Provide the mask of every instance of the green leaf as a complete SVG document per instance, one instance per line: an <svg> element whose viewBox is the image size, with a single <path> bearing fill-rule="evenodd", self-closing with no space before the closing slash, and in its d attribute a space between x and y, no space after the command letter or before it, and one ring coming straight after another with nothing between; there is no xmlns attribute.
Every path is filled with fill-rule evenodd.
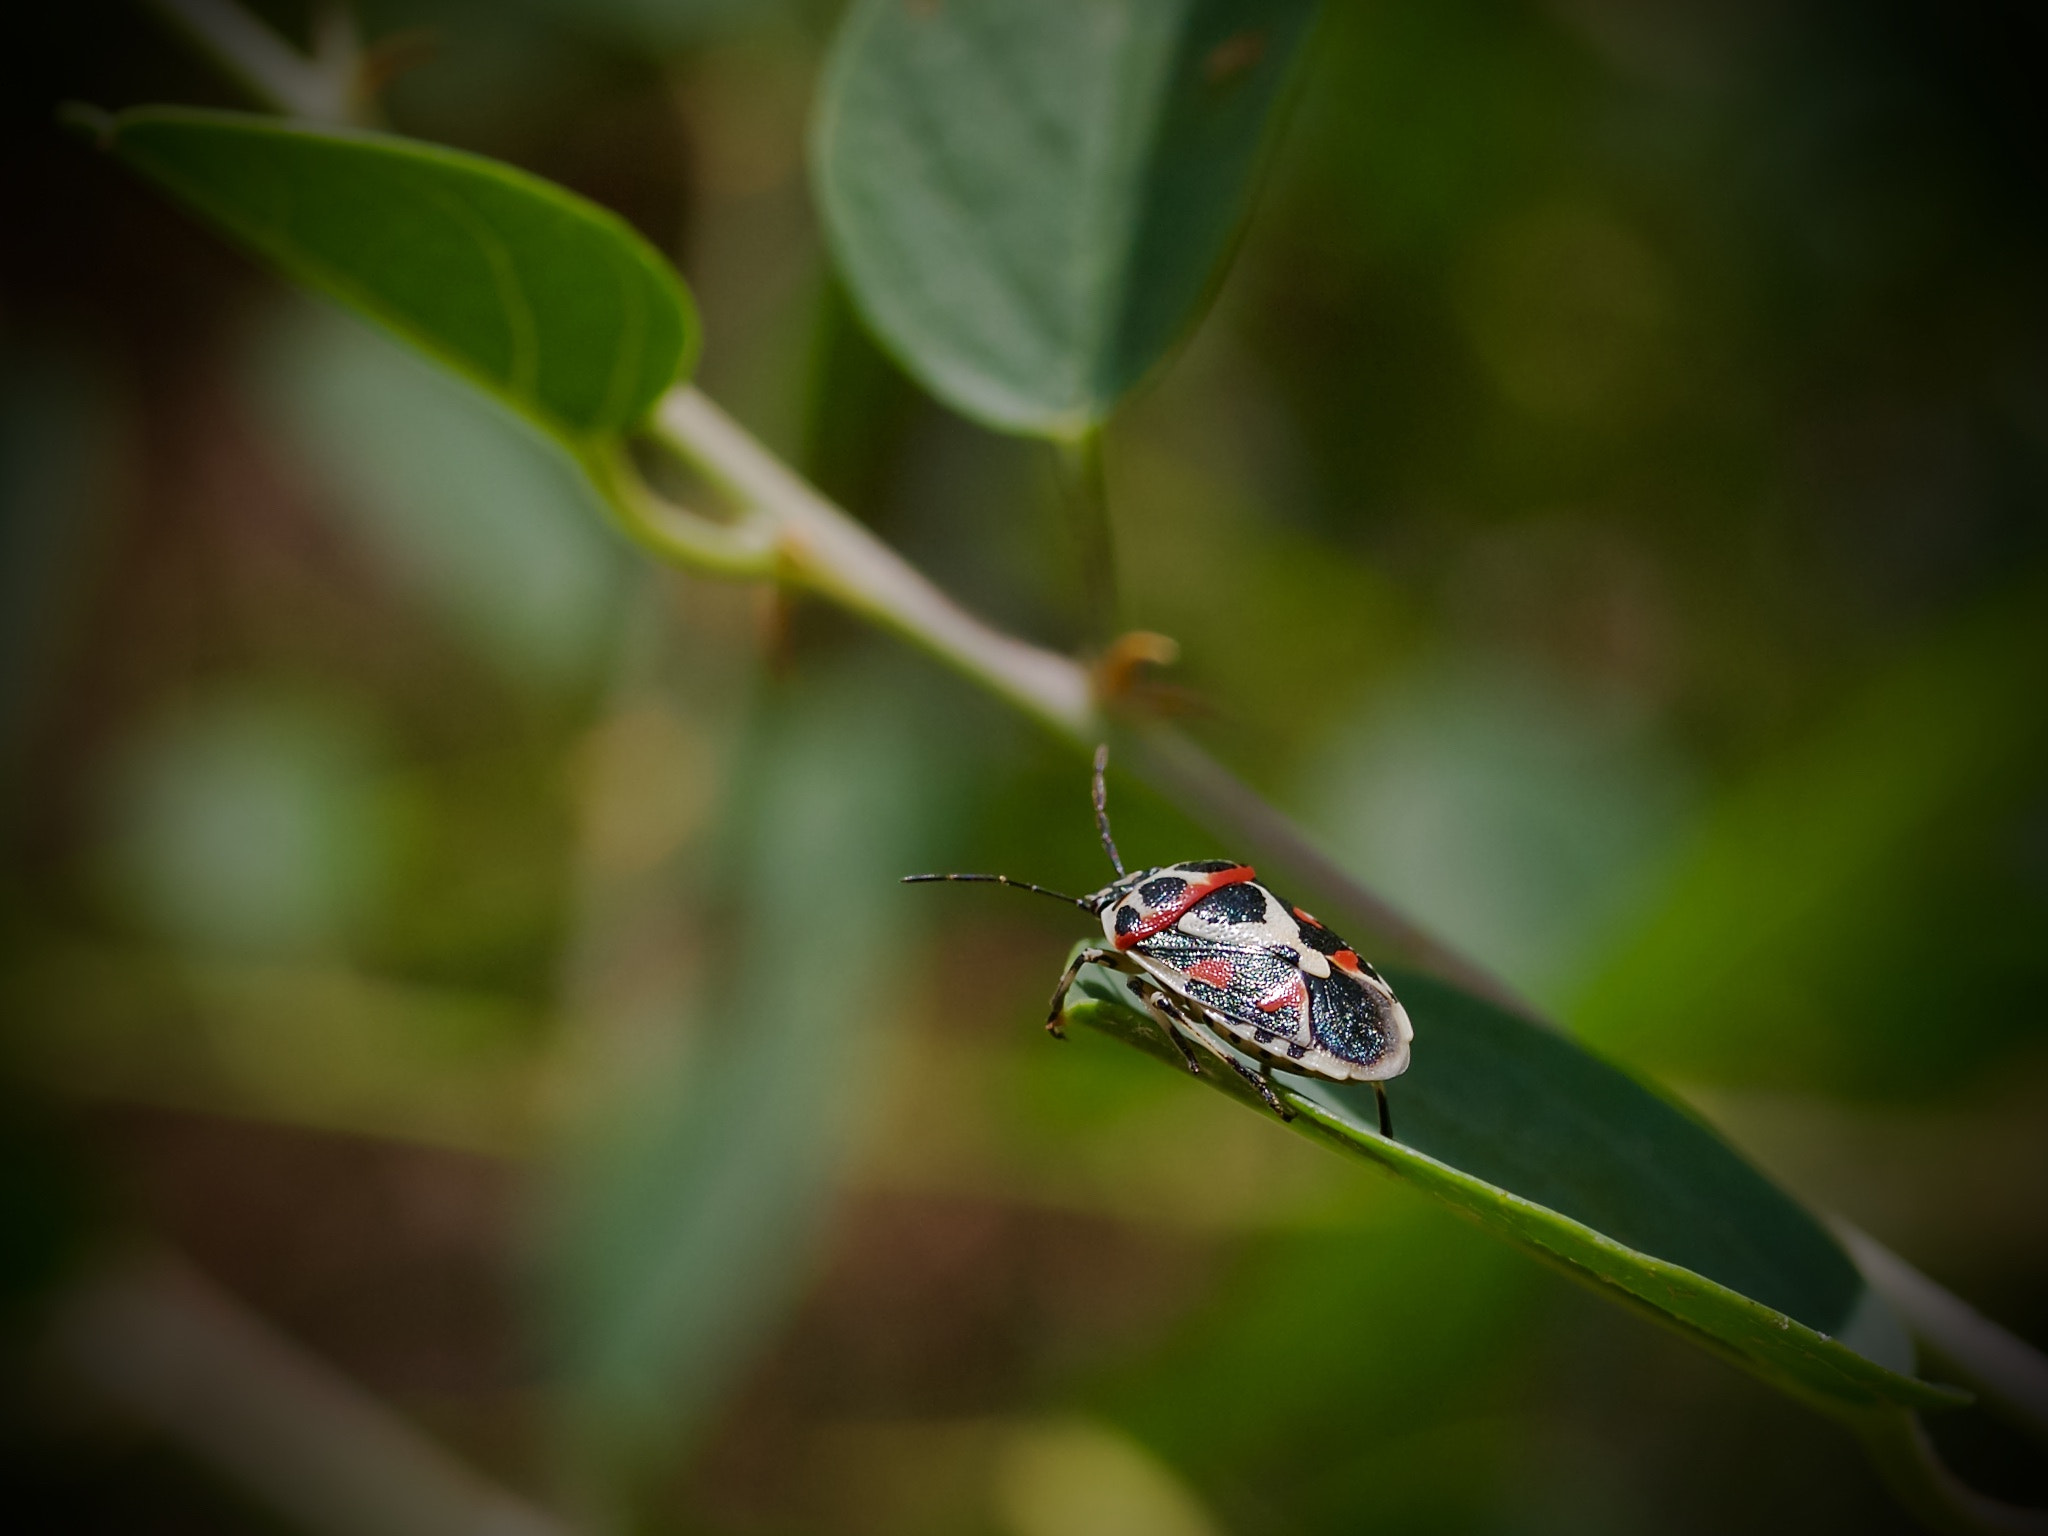
<svg viewBox="0 0 2048 1536"><path fill-rule="evenodd" d="M997 428L1070 439L1093 429L1181 335L1211 288L1242 216L1276 99L1314 14L1314 0L861 0L842 26L829 64L812 142L813 169L827 234L857 303L880 337L930 390L957 410Z"/></svg>
<svg viewBox="0 0 2048 1536"><path fill-rule="evenodd" d="M382 324L573 444L631 427L693 363L700 331L688 292L669 265L620 218L556 186L490 159L385 135L302 125L259 116L176 108L140 108L92 122L101 145L299 283L320 291Z"/></svg>
<svg viewBox="0 0 2048 1536"><path fill-rule="evenodd" d="M1608 1289L1814 1405L1848 1418L1896 1405L1919 1409L1953 1406L1965 1397L1913 1377L1909 1342L1828 1230L1690 1114L1569 1040L1424 975L1391 976L1416 1025L1414 1064L1388 1087L1396 1141L1381 1139L1370 1085L1338 1084L1282 1072L1275 1079L1299 1113L1293 1127L1315 1139L1376 1162L1503 1236L1597 1287ZM1181 1068L1180 1057L1112 972L1087 970L1068 1016ZM1210 1068L1201 1080L1269 1114L1235 1073Z"/></svg>
<svg viewBox="0 0 2048 1536"><path fill-rule="evenodd" d="M737 775L738 798L720 818L738 839L731 874L707 888L704 857L678 863L664 879L716 891L693 919L730 957L730 970L691 1000L676 996L691 1047L601 1103L600 1119L564 1163L551 1194L545 1262L571 1455L591 1488L628 1488L667 1467L804 1291L823 1219L848 1164L848 1147L879 1100L879 1074L896 1010L893 1000L920 908L895 882L918 838L918 812L931 790L919 744L930 732L903 717L900 677L840 673L828 686L780 694ZM660 1014L635 1019L653 1040Z"/></svg>
<svg viewBox="0 0 2048 1536"><path fill-rule="evenodd" d="M318 475L333 508L402 590L522 693L559 697L579 696L618 649L621 607L633 567L631 555L607 525L597 491L573 462L456 377L351 316L309 302L291 306L254 356L249 386L270 424Z"/></svg>

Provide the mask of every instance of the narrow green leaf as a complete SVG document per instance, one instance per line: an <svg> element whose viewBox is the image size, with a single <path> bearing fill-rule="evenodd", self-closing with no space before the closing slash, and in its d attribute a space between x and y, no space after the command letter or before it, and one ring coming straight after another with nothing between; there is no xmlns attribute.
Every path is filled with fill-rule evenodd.
<svg viewBox="0 0 2048 1536"><path fill-rule="evenodd" d="M917 808L929 790L915 746L925 735L902 718L899 679L840 675L831 687L777 698L746 761L738 800L724 816L738 832L736 866L697 926L718 925L730 969L687 1006L694 1046L604 1105L602 1123L588 1128L551 1189L545 1265L572 1462L592 1491L627 1489L667 1467L802 1292L823 1218L847 1165L847 1147L874 1105L895 986L918 909L893 883L917 837ZM700 857L670 874L700 884L706 864Z"/></svg>
<svg viewBox="0 0 2048 1536"><path fill-rule="evenodd" d="M859 0L842 27L829 63L812 144L813 171L828 236L857 303L876 332L930 390L961 412L1003 430L1076 437L1100 422L1185 330L1213 284L1240 220L1277 98L1315 11L1309 0Z"/></svg>
<svg viewBox="0 0 2048 1536"><path fill-rule="evenodd" d="M618 217L547 182L489 159L390 136L297 124L259 116L178 108L140 108L92 123L103 147L292 278L374 319L572 443L633 426L694 361L699 331L693 304L679 278L659 254Z"/></svg>
<svg viewBox="0 0 2048 1536"><path fill-rule="evenodd" d="M1298 1111L1296 1130L1381 1165L1586 1282L1610 1289L1780 1387L1845 1417L1889 1404L1924 1409L1955 1405L1963 1396L1914 1377L1906 1335L1826 1228L1692 1116L1571 1041L1423 975L1392 977L1416 1025L1414 1065L1388 1087L1396 1141L1380 1138L1371 1088L1282 1073L1275 1078ZM1112 972L1087 971L1068 1016L1180 1067L1180 1057ZM1235 1073L1211 1069L1202 1080L1269 1114Z"/></svg>

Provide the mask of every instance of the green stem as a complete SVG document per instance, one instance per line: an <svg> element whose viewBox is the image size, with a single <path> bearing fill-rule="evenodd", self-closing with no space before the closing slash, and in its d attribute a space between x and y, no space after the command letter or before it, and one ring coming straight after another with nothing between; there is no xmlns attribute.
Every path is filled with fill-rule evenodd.
<svg viewBox="0 0 2048 1536"><path fill-rule="evenodd" d="M663 443L744 508L741 525L775 546L771 573L831 598L908 640L1009 701L1078 747L1089 748L1110 729L1087 670L1068 657L1005 635L964 610L880 539L798 477L693 387L671 391L657 411L657 431ZM1118 735L1130 748L1140 774L1236 846L1261 848L1306 887L1310 899L1346 917L1412 962L1534 1019L1534 1012L1497 978L1435 938L1338 867L1313 839L1183 735L1157 723L1135 723ZM664 554L664 545L643 521L652 508L714 528L661 502L627 474L613 494L627 524L648 547ZM696 560L677 542L666 556L723 574L770 574L767 568L741 570Z"/></svg>
<svg viewBox="0 0 2048 1536"><path fill-rule="evenodd" d="M1077 744L1086 745L1107 724L1089 697L1089 678L1078 663L1000 634L961 609L886 545L791 472L697 391L672 392L659 410L660 435L673 450L776 532L782 578L806 585L881 623L996 691ZM1302 831L1181 734L1164 725L1142 724L1119 734L1134 749L1138 771L1172 800L1242 847L1263 849L1338 911L1357 916L1407 957L1471 991L1542 1023L1540 1016L1483 968L1438 941L1338 868ZM1918 1517L1939 1531L2048 1536L2048 1516L1981 1496L1949 1474L1914 1416L1889 1412L1860 1418L1856 1424L1894 1495ZM1849 1245L1869 1280L1939 1352L1952 1353L1996 1333L1998 1349L1973 1352L1980 1381L1993 1357L2003 1361L1986 1387L2037 1410L2048 1361L1980 1318L1976 1334L1955 1324L1969 1309L1935 1284L1865 1239Z"/></svg>
<svg viewBox="0 0 2048 1536"><path fill-rule="evenodd" d="M1336 913L1348 932L1370 934L1383 954L1389 951L1537 1024L1552 1027L1549 1020L1493 973L1438 939L1337 865L1313 838L1182 733L1161 723L1138 725L1129 736L1138 773L1174 803L1216 832L1230 846L1269 854L1314 903Z"/></svg>
<svg viewBox="0 0 2048 1536"><path fill-rule="evenodd" d="M825 596L929 651L1078 745L1092 745L1103 729L1088 673L1076 661L1005 635L969 613L864 526L823 497L693 387L671 391L658 408L654 429L661 441L743 508L743 523L773 544L773 574Z"/></svg>
<svg viewBox="0 0 2048 1536"><path fill-rule="evenodd" d="M587 453L582 461L619 527L636 543L662 562L728 578L769 578L780 574L777 534L768 518L751 512L731 521L715 521L662 497L649 486L622 449Z"/></svg>
<svg viewBox="0 0 2048 1536"><path fill-rule="evenodd" d="M1113 532L1109 517L1102 430L1098 426L1077 439L1057 445L1070 527L1081 568L1081 581L1087 607L1088 640L1104 646L1123 628Z"/></svg>

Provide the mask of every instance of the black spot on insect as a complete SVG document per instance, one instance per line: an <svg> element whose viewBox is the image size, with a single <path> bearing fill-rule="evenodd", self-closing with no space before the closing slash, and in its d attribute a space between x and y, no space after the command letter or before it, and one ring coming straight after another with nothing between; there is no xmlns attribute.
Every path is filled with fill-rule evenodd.
<svg viewBox="0 0 2048 1536"><path fill-rule="evenodd" d="M1225 924L1257 923L1265 920L1268 909L1267 896L1256 884L1240 883L1221 887L1211 892L1195 904L1190 912L1211 923Z"/></svg>
<svg viewBox="0 0 2048 1536"><path fill-rule="evenodd" d="M1334 954L1348 947L1344 941L1328 929L1313 921L1299 921L1299 929L1304 942L1311 948L1325 955Z"/></svg>
<svg viewBox="0 0 2048 1536"><path fill-rule="evenodd" d="M1170 905L1186 892L1189 883L1175 876L1162 876L1146 882L1138 888L1137 894L1143 902L1155 910Z"/></svg>
<svg viewBox="0 0 2048 1536"><path fill-rule="evenodd" d="M1138 926L1142 919L1136 908L1126 905L1118 909L1115 925L1118 934L1130 933Z"/></svg>
<svg viewBox="0 0 2048 1536"><path fill-rule="evenodd" d="M1202 860L1185 862L1179 867L1192 871L1204 873L1215 873L1233 869L1239 867L1235 861L1227 860Z"/></svg>
<svg viewBox="0 0 2048 1536"><path fill-rule="evenodd" d="M1272 1044L1276 1037L1273 1031L1265 1029L1257 1029L1254 1033L1256 1043L1263 1046Z"/></svg>
<svg viewBox="0 0 2048 1536"><path fill-rule="evenodd" d="M1319 1043L1341 1059L1368 1066L1385 1053L1390 1040L1380 996L1344 974L1334 971L1328 978L1304 977L1310 993L1312 1030Z"/></svg>
<svg viewBox="0 0 2048 1536"><path fill-rule="evenodd" d="M1287 1048L1287 1053L1290 1059L1299 1060L1306 1054L1306 1047L1298 1043L1292 1043Z"/></svg>

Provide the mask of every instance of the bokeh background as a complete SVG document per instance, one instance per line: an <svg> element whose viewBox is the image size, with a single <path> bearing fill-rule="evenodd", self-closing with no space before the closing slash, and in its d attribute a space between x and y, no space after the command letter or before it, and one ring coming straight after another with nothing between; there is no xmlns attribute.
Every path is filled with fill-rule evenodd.
<svg viewBox="0 0 2048 1536"><path fill-rule="evenodd" d="M88 4L10 19L0 321L4 1005L8 1504L50 1530L273 1531L280 1518L167 1438L108 1411L46 1358L51 1310L112 1254L166 1250L472 1466L535 1500L707 1533L1905 1530L1846 1434L1398 1188L1099 1039L1052 1047L1034 1026L1074 922L1002 891L896 889L910 868L994 868L1070 889L1100 883L1081 761L930 663L822 608L647 568L610 530L571 470L508 418L376 334L283 288L53 125L57 101L243 103L146 8ZM2048 165L2048 21L2019 3L1381 0L1330 7L1238 259L1199 333L1110 429L1107 465L1125 622L1177 636L1194 731L1371 883L1612 1056L1672 1088L1811 1204L1857 1223L2039 1347L2048 1338ZM863 335L822 254L804 170L804 122L835 6L379 0L360 9L370 36L411 36L384 110L398 130L510 159L616 208L680 263L707 316L706 390L971 606L1045 644L1084 643L1088 584L1049 450L974 429L919 394ZM1954 1464L2008 1498L2048 1498L2038 1447L1976 1410L1936 1426ZM1143 861L1227 853L1166 806L1117 783L1120 841Z"/></svg>

